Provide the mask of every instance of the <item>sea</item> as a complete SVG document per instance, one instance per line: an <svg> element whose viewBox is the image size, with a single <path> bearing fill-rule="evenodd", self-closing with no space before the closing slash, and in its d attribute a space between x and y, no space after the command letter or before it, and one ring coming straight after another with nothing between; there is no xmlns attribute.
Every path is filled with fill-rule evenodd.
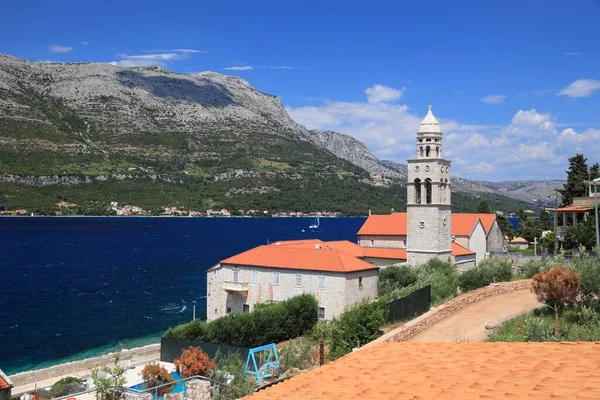
<svg viewBox="0 0 600 400"><path fill-rule="evenodd" d="M179 217L1 217L0 222L0 368L7 374L42 368L70 361L98 356L122 348L130 348L158 342L165 329L192 319L193 301L197 301L195 317L204 319L206 315L206 270L221 260L256 246L282 240L317 238L324 240L356 240L356 234L365 218L321 218L319 229L308 229L313 218L201 218Z"/></svg>

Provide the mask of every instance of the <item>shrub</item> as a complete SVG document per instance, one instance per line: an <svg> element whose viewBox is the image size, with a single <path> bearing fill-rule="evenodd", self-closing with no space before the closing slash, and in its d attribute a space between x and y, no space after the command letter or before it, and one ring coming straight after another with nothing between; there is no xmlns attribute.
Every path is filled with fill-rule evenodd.
<svg viewBox="0 0 600 400"><path fill-rule="evenodd" d="M298 339L289 341L286 345L281 348L278 352L280 364L280 372L284 373L290 369L295 368L302 370L307 369L316 363L313 359L314 352L310 352L314 346L318 347L317 343L300 338Z"/></svg>
<svg viewBox="0 0 600 400"><path fill-rule="evenodd" d="M156 392L159 396L163 396L168 393L169 393L174 389L174 378L169 374L165 368L157 364L148 364L143 368L142 373L142 378L146 383L148 389L159 387ZM160 386L162 385L168 384L173 383L172 385Z"/></svg>
<svg viewBox="0 0 600 400"><path fill-rule="evenodd" d="M448 261L444 261L437 259L432 259L419 267L418 271L419 275L419 282L423 282L423 285L431 284L431 299L432 303L437 304L455 296L457 291L459 280L459 274L456 269L455 265Z"/></svg>
<svg viewBox="0 0 600 400"><path fill-rule="evenodd" d="M546 264L544 261L534 260L529 260L523 267L523 271L524 275L528 278L531 278L538 273L544 268Z"/></svg>
<svg viewBox="0 0 600 400"><path fill-rule="evenodd" d="M238 314L228 314L209 323L203 323L196 321L177 326L167 331L164 337L208 342L250 348L270 343L274 343L300 336L313 327L318 319L318 304L315 298L309 294L304 294L282 302L263 307L258 307L250 313Z"/></svg>
<svg viewBox="0 0 600 400"><path fill-rule="evenodd" d="M592 257L581 257L576 260L574 268L579 277L581 283L580 290L581 300L583 304L600 312L600 258Z"/></svg>
<svg viewBox="0 0 600 400"><path fill-rule="evenodd" d="M209 376L210 370L215 368L215 363L209 359L208 355L199 348L190 346L188 349L184 349L179 359L173 360L177 370L184 379L192 376Z"/></svg>
<svg viewBox="0 0 600 400"><path fill-rule="evenodd" d="M391 292L396 289L400 289L415 284L419 278L416 268L406 265L398 265L396 266L390 266L382 270L381 271L379 277L378 291L380 296L383 296Z"/></svg>
<svg viewBox="0 0 600 400"><path fill-rule="evenodd" d="M361 345L370 342L380 336L380 327L386 323L386 305L379 301L363 301L363 302L349 309L342 313L338 320L332 321L333 325L333 334L331 344L330 358L335 359L349 353L360 342Z"/></svg>
<svg viewBox="0 0 600 400"><path fill-rule="evenodd" d="M218 351L214 359L216 366L210 372L209 377L223 385L215 385L215 399L220 398L229 399L240 398L251 393L257 389L257 382L253 379L248 379L244 373L246 362L238 353L228 353L224 356Z"/></svg>
<svg viewBox="0 0 600 400"><path fill-rule="evenodd" d="M50 391L52 398L65 396L72 394L79 393L85 390L85 380L75 377L64 377L52 385Z"/></svg>
<svg viewBox="0 0 600 400"><path fill-rule="evenodd" d="M92 370L91 376L95 387L96 387L96 396L98 400L120 400L124 389L123 388L126 382L125 375L126 370L120 363L120 355L116 354L114 357L114 361L113 366L106 366L102 368Z"/></svg>
<svg viewBox="0 0 600 400"><path fill-rule="evenodd" d="M580 283L578 278L573 271L563 269L559 264L550 269L547 273L539 273L534 276L532 280L532 289L540 302L545 304L553 310L555 315L554 334L558 334L559 324L559 312L567 305L574 303L579 292Z"/></svg>
<svg viewBox="0 0 600 400"><path fill-rule="evenodd" d="M501 282L510 281L512 278L512 267L510 263L504 260L491 258L483 261L476 267L462 273L459 280L460 288L464 291L468 291L486 286L493 282Z"/></svg>

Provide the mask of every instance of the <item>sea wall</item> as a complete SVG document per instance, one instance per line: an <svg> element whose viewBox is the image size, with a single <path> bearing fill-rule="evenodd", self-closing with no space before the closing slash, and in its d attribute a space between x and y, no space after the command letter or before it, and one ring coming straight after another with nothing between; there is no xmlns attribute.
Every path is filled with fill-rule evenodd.
<svg viewBox="0 0 600 400"><path fill-rule="evenodd" d="M92 369L108 365L114 362L114 355L117 353L110 353L102 356L70 362L38 370L22 372L10 376L15 388L44 380L87 371L91 372ZM121 362L128 366L132 366L136 358L147 358L155 355L158 360L160 351L160 344L152 344L146 346L120 351Z"/></svg>
<svg viewBox="0 0 600 400"><path fill-rule="evenodd" d="M531 280L519 280L521 281L497 283L468 292L434 308L428 312L385 334L379 338L367 344L366 346L376 343L389 342L399 342L406 341L433 325L464 308L472 304L492 296L504 293L521 290L529 290L531 286Z"/></svg>

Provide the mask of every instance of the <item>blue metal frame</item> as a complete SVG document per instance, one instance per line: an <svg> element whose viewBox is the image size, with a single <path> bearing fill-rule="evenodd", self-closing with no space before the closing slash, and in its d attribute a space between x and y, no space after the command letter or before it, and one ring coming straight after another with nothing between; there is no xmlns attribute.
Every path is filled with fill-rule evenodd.
<svg viewBox="0 0 600 400"><path fill-rule="evenodd" d="M280 368L280 364L275 344L266 345L250 349L248 355L244 373L248 375L253 375L257 379L259 386L262 386L263 379L273 377L273 372L268 370L277 370ZM269 351L265 364L259 368L255 355L265 351ZM253 365L254 370L249 369ZM271 360L274 355L274 361ZM251 360L253 364L250 364Z"/></svg>

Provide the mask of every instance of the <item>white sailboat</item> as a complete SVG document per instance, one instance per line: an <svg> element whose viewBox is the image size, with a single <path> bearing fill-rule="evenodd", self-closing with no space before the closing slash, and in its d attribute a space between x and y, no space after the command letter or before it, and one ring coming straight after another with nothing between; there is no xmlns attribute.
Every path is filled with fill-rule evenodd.
<svg viewBox="0 0 600 400"><path fill-rule="evenodd" d="M310 230L311 229L315 229L319 228L319 216L316 216L314 224L309 225Z"/></svg>

